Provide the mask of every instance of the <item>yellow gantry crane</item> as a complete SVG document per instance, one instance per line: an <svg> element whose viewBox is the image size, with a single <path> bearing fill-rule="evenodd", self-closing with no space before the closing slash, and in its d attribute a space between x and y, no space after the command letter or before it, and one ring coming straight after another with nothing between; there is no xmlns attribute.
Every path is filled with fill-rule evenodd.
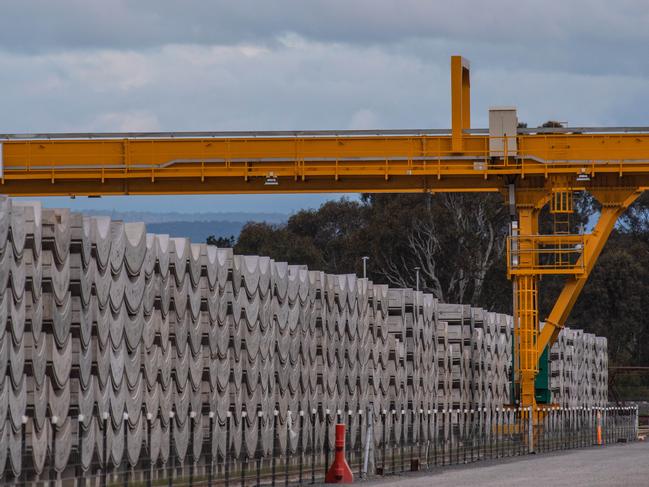
<svg viewBox="0 0 649 487"><path fill-rule="evenodd" d="M0 135L0 193L16 196L76 196L258 193L368 192L501 192L513 215L508 245L508 274L514 286L515 374L519 404L524 407L535 406L535 381L541 353L555 341L620 215L649 185L649 128L627 127L520 129L515 109L506 107L490 109L488 129L472 129L470 122L470 64L458 55L451 58L452 126L451 130L405 130L359 131L51 134ZM600 217L590 234L570 234L565 227L550 234L539 235L539 213L546 204L558 219L571 213L574 192L588 190L602 205ZM539 317L538 281L545 274L565 275L565 285L549 316ZM541 330L540 318L546 321Z"/></svg>

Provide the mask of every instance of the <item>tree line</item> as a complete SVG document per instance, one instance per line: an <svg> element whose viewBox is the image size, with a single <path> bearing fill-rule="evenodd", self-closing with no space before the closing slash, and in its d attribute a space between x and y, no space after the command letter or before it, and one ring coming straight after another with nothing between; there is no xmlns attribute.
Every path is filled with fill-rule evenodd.
<svg viewBox="0 0 649 487"><path fill-rule="evenodd" d="M374 282L400 287L415 287L418 267L420 288L446 302L465 303L495 311L512 313L512 287L506 276L506 246L510 217L500 194L444 194L365 194L358 200L344 198L326 203L316 210L302 210L291 216L285 224L247 223L237 238L210 238L207 243L234 247L236 253L262 255L332 273L362 273L362 256L368 256L367 275ZM610 362L614 364L649 365L649 247L649 198L641 197L624 215L611 236L566 325L608 337ZM578 194L575 200L576 211L570 223L572 233L587 227L598 217L598 204L586 194ZM540 282L540 318L547 316L561 288L562 278L550 276ZM541 217L541 229L546 234L552 225L552 216L545 210Z"/></svg>

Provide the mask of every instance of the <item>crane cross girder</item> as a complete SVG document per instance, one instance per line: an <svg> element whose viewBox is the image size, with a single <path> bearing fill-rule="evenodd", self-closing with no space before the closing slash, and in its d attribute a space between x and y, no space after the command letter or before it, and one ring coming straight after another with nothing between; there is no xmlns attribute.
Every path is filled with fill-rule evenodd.
<svg viewBox="0 0 649 487"><path fill-rule="evenodd" d="M453 151L451 135L391 135L335 137L331 136L261 137L254 136L201 138L61 139L24 138L2 142L3 191L9 194L30 194L29 188L41 181L55 181L62 192L52 189L52 194L70 194L65 185L73 182L81 194L97 193L97 184L117 179L127 187L134 181L150 181L147 194L156 194L156 182L166 179L183 180L204 184L208 179L241 180L246 182L273 174L280 183L274 188L267 188L267 192L291 192L310 191L295 184L286 187L282 182L320 180L322 191L383 190L383 180L398 177L411 181L408 186L425 190L422 178L428 178L428 184L442 188L446 178L464 178L465 187L451 186L455 190L472 191L480 179L492 180L492 186L502 187L502 179L586 175L594 181L601 176L611 175L620 178L649 174L649 129L647 133L621 134L554 134L518 135L517 155L493 157L490 152L490 137L486 135L465 135L461 154ZM341 180L365 178L363 185L346 187ZM227 192L215 184L208 192ZM206 188L196 185L196 193L206 192Z"/></svg>

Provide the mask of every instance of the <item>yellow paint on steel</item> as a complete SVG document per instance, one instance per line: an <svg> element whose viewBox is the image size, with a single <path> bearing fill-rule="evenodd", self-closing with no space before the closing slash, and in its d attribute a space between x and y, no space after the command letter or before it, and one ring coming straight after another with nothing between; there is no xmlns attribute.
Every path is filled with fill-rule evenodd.
<svg viewBox="0 0 649 487"><path fill-rule="evenodd" d="M452 124L452 147L454 152L462 152L463 148L464 130L471 128L470 117L470 70L469 61L460 56L451 56L451 102Z"/></svg>
<svg viewBox="0 0 649 487"><path fill-rule="evenodd" d="M0 185L0 191L12 195L235 193L395 191L500 191L506 178L550 177L554 175L575 176L585 171L593 179L602 174L612 174L622 178L635 175L649 175L649 133L643 134L598 134L522 135L518 137L518 157L490 158L488 136L465 135L461 155L452 150L452 136L388 136L237 138L186 139L58 140L9 140L2 144L4 173ZM262 183L269 174L278 179L278 186L266 186ZM167 180L175 182L171 188L162 183ZM42 182L51 183L47 190Z"/></svg>
<svg viewBox="0 0 649 487"><path fill-rule="evenodd" d="M532 269L537 274L582 276L586 271L582 257L586 241L586 236L579 234L550 234L548 235L521 235L508 237L507 248L507 260L510 264L508 270L508 276L529 274Z"/></svg>
<svg viewBox="0 0 649 487"><path fill-rule="evenodd" d="M600 202L607 201L602 208L600 216L591 234L585 236L583 255L580 259L578 264L584 268L584 273L569 277L546 321L546 326L539 335L539 349L543 350L547 345L551 345L557 338L560 331L564 326L569 314L586 282L618 218L629 205L641 194L641 190L629 188L620 188L616 189L606 189L603 195L601 189L594 189L593 193Z"/></svg>

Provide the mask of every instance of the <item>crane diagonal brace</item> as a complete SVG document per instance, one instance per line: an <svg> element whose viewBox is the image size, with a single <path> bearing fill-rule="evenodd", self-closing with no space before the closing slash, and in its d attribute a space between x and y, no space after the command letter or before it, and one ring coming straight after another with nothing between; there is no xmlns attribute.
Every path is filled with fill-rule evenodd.
<svg viewBox="0 0 649 487"><path fill-rule="evenodd" d="M641 188L628 188L602 191L596 189L590 190L593 194L603 205L599 219L591 234L586 236L584 250L579 262L584 270L583 274L569 277L551 312L545 321L546 325L540 332L538 340L538 350L542 351L556 340L568 317L611 233L619 217L642 192Z"/></svg>

